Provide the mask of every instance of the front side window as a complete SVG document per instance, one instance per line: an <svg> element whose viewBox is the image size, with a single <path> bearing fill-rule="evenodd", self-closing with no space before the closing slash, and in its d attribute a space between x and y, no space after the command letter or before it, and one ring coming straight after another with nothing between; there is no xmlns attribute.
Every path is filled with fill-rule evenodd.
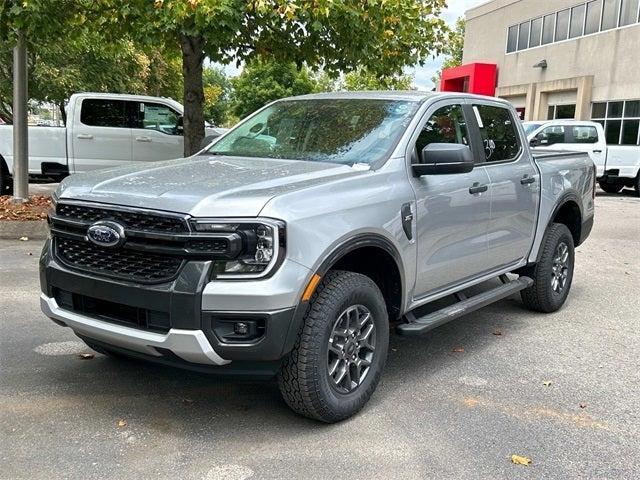
<svg viewBox="0 0 640 480"><path fill-rule="evenodd" d="M547 145L547 146L560 143L565 143L565 126L555 125L543 129L541 132L536 135L536 139L540 145Z"/></svg>
<svg viewBox="0 0 640 480"><path fill-rule="evenodd" d="M121 100L99 99L83 99L81 106L80 120L82 124L90 126L104 127L127 128L127 119L126 106L127 102Z"/></svg>
<svg viewBox="0 0 640 480"><path fill-rule="evenodd" d="M585 143L590 144L598 142L598 136L596 128L591 126L575 126L571 127L570 126L571 136L569 143Z"/></svg>
<svg viewBox="0 0 640 480"><path fill-rule="evenodd" d="M209 149L207 153L217 155L276 158L293 160L326 162L352 165L356 163L373 164L385 159L396 145L419 106L418 102L402 100L372 99L328 99L292 100L276 102L240 124Z"/></svg>
<svg viewBox="0 0 640 480"><path fill-rule="evenodd" d="M450 105L438 109L432 114L424 126L416 141L416 153L418 154L428 145L432 143L447 143L469 145L467 127L461 105Z"/></svg>
<svg viewBox="0 0 640 480"><path fill-rule="evenodd" d="M485 154L485 158L487 162L496 162L512 160L517 156L520 150L519 138L514 119L508 109L501 107L489 105L474 105L473 107L483 143Z"/></svg>
<svg viewBox="0 0 640 480"><path fill-rule="evenodd" d="M182 134L182 123L181 116L174 110L168 106L159 103L143 102L138 103L138 110L135 116L134 123L134 128L154 130L170 135L178 135Z"/></svg>

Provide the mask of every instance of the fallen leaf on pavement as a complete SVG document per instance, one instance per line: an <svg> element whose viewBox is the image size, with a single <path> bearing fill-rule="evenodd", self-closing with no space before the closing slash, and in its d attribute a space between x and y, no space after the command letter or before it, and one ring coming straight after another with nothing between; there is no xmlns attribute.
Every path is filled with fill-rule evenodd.
<svg viewBox="0 0 640 480"><path fill-rule="evenodd" d="M465 351L463 347L454 347L453 350L453 352L461 353Z"/></svg>
<svg viewBox="0 0 640 480"><path fill-rule="evenodd" d="M545 386L549 386L553 383L550 381L544 381L543 384Z"/></svg>
<svg viewBox="0 0 640 480"><path fill-rule="evenodd" d="M503 334L501 330L497 330L493 332L493 335L497 336L501 336Z"/></svg>
<svg viewBox="0 0 640 480"><path fill-rule="evenodd" d="M579 406L582 410L583 409L587 407L586 403L581 403L580 402Z"/></svg>
<svg viewBox="0 0 640 480"><path fill-rule="evenodd" d="M128 424L127 420L121 419L117 421L117 426L121 428L126 427Z"/></svg>
<svg viewBox="0 0 640 480"><path fill-rule="evenodd" d="M511 460L514 464L527 466L531 464L533 462L530 458L514 454L514 455L511 456Z"/></svg>
<svg viewBox="0 0 640 480"><path fill-rule="evenodd" d="M29 239L29 238L25 236L23 236L18 240L23 241L28 241Z"/></svg>
<svg viewBox="0 0 640 480"><path fill-rule="evenodd" d="M90 353L81 353L77 356L81 359L85 360L89 359L93 359L95 356L94 354Z"/></svg>
<svg viewBox="0 0 640 480"><path fill-rule="evenodd" d="M33 255L32 252L28 252L27 254L28 256L32 256Z"/></svg>

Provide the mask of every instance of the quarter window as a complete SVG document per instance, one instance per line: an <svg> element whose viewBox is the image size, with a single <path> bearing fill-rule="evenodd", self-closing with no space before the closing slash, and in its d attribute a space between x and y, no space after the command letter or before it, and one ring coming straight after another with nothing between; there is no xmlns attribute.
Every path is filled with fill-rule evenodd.
<svg viewBox="0 0 640 480"><path fill-rule="evenodd" d="M418 154L428 145L432 143L447 143L469 145L467 127L463 112L461 105L450 105L437 109L431 116L424 126L416 141L416 149Z"/></svg>
<svg viewBox="0 0 640 480"><path fill-rule="evenodd" d="M520 150L519 138L514 119L508 109L501 107L489 105L477 105L473 106L484 147L486 162L496 162L512 160L517 156Z"/></svg>
<svg viewBox="0 0 640 480"><path fill-rule="evenodd" d="M80 122L88 126L127 128L127 121L126 106L127 102L121 100L99 99L83 99L81 107Z"/></svg>

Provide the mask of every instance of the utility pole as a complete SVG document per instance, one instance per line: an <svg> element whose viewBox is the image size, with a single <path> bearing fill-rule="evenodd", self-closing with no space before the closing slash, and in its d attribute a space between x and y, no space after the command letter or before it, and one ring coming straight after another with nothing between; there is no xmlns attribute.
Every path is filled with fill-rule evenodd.
<svg viewBox="0 0 640 480"><path fill-rule="evenodd" d="M28 114L27 107L28 97L26 40L22 31L19 31L13 53L13 173L14 195L12 201L16 203L21 203L28 200Z"/></svg>

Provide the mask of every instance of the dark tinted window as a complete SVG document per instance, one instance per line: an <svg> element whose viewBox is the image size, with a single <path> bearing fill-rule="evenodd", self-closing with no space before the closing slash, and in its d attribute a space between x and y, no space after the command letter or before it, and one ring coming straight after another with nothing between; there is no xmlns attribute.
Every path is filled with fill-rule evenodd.
<svg viewBox="0 0 640 480"><path fill-rule="evenodd" d="M640 101L628 101L626 102L625 103L625 107L624 116L627 117L640 117Z"/></svg>
<svg viewBox="0 0 640 480"><path fill-rule="evenodd" d="M593 103L592 108L592 113L591 117L594 118L605 118L606 114L606 109L607 105L606 102L601 102L599 103Z"/></svg>
<svg viewBox="0 0 640 480"><path fill-rule="evenodd" d="M416 142L416 147L417 153L421 152L426 146L432 143L449 143L469 145L468 138L467 128L461 105L450 105L439 109L434 112L424 126Z"/></svg>
<svg viewBox="0 0 640 480"><path fill-rule="evenodd" d="M168 106L162 104L146 102L140 102L135 117L134 128L156 130L163 133L171 135L177 135L181 133L179 122L180 115Z"/></svg>
<svg viewBox="0 0 640 480"><path fill-rule="evenodd" d="M637 14L638 16L638 0L622 0L621 10L620 17L620 21L619 25L622 26L629 25L638 22Z"/></svg>
<svg viewBox="0 0 640 480"><path fill-rule="evenodd" d="M513 26L508 29L507 50L507 52L510 53L516 51L517 46L518 32L518 26Z"/></svg>
<svg viewBox="0 0 640 480"><path fill-rule="evenodd" d="M574 126L566 128L570 128L571 136L568 140L569 143L598 143L598 136L596 128L591 126Z"/></svg>
<svg viewBox="0 0 640 480"><path fill-rule="evenodd" d="M609 102L608 107L608 112L607 117L612 118L618 118L622 117L623 109L623 103L624 102L621 101L617 102Z"/></svg>
<svg viewBox="0 0 640 480"><path fill-rule="evenodd" d="M638 142L639 120L624 120L622 128L622 145L636 145Z"/></svg>
<svg viewBox="0 0 640 480"><path fill-rule="evenodd" d="M484 146L486 162L496 162L514 159L520 150L518 133L514 121L509 110L505 108L501 107L485 105L478 105L473 107L476 114L477 120Z"/></svg>
<svg viewBox="0 0 640 480"><path fill-rule="evenodd" d="M127 102L119 100L97 99L83 99L81 109L81 115L80 122L89 126L114 127L127 128L127 123L126 106Z"/></svg>
<svg viewBox="0 0 640 480"><path fill-rule="evenodd" d="M566 143L565 138L565 127L559 125L555 125L543 129L540 133L536 135L536 140L538 140L541 145L551 145L561 143Z"/></svg>
<svg viewBox="0 0 640 480"><path fill-rule="evenodd" d="M586 15L585 34L586 35L598 32L600 27L600 17L602 5L602 0L596 0L588 3Z"/></svg>
<svg viewBox="0 0 640 480"><path fill-rule="evenodd" d="M522 50L528 48L529 28L530 25L528 21L520 24L519 29L518 46L518 50Z"/></svg>
<svg viewBox="0 0 640 480"><path fill-rule="evenodd" d="M553 42L554 38L555 18L555 14L553 14L544 16L543 25L542 45L548 44Z"/></svg>
<svg viewBox="0 0 640 480"><path fill-rule="evenodd" d="M532 20L531 25L529 47L535 47L540 45L541 40L542 22L542 18L539 18Z"/></svg>
<svg viewBox="0 0 640 480"><path fill-rule="evenodd" d="M573 105L560 105L556 106L555 119L572 119L575 117L575 113L576 105L572 104Z"/></svg>
<svg viewBox="0 0 640 480"><path fill-rule="evenodd" d="M586 9L585 5L581 5L576 7L572 8L571 13L571 21L569 35L570 38L574 38L583 35L583 30L585 14Z"/></svg>
<svg viewBox="0 0 640 480"><path fill-rule="evenodd" d="M555 41L559 41L564 40L568 38L569 25L570 19L570 9L566 9L557 13L557 19L555 31Z"/></svg>
<svg viewBox="0 0 640 480"><path fill-rule="evenodd" d="M621 120L607 120L605 127L605 135L607 144L619 144L620 138L619 140L621 129Z"/></svg>
<svg viewBox="0 0 640 480"><path fill-rule="evenodd" d="M604 0L604 6L602 22L602 31L614 28L617 26L619 6L619 0Z"/></svg>

